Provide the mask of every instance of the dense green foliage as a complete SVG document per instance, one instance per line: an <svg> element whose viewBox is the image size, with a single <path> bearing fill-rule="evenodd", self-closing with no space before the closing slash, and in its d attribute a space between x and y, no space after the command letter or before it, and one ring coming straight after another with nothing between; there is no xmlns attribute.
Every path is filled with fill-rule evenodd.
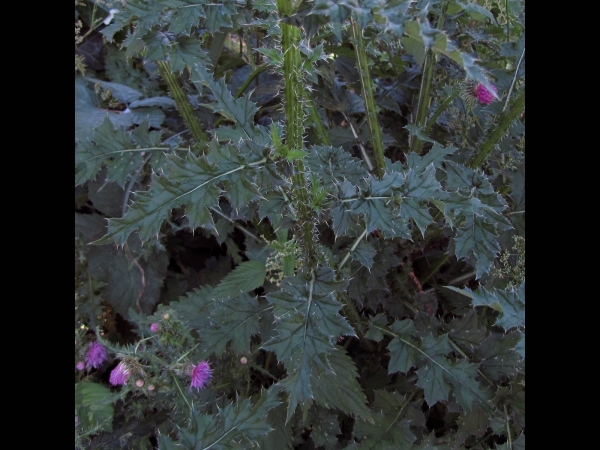
<svg viewBox="0 0 600 450"><path fill-rule="evenodd" d="M525 65L524 0L309 0L76 0L75 61L75 448L204 449L377 449L524 448L525 410L525 200L524 125ZM213 376L196 387L200 360L209 362ZM89 357L90 343L98 341L106 350L106 357Z"/></svg>

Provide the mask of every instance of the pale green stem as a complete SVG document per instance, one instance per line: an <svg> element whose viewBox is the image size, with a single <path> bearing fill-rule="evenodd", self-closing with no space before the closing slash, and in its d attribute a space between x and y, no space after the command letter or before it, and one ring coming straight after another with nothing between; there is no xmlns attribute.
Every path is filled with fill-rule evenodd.
<svg viewBox="0 0 600 450"><path fill-rule="evenodd" d="M460 93L460 88L455 88L451 93L440 105L437 110L436 110L427 124L424 131L424 135L428 135L435 124L440 115L448 108L453 101Z"/></svg>
<svg viewBox="0 0 600 450"><path fill-rule="evenodd" d="M507 94L507 97L502 111L506 110L509 104L509 100L517 80L519 69L523 60L525 52L525 47L524 47L520 58L515 71L515 74L511 83L511 85Z"/></svg>
<svg viewBox="0 0 600 450"><path fill-rule="evenodd" d="M309 113L311 124L314 128L316 136L320 144L327 145L331 145L331 141L330 141L324 126L318 113L312 97L309 92L305 91L306 103Z"/></svg>
<svg viewBox="0 0 600 450"><path fill-rule="evenodd" d="M282 48L284 55L284 74L285 86L284 90L286 122L286 142L290 150L301 150L303 146L303 98L304 88L301 76L302 65L300 47L300 28L280 22L282 33ZM314 240L313 226L313 215L310 206L306 180L304 175L305 169L302 160L295 160L294 165L294 174L292 178L293 186L293 193L298 206L298 218L300 222L301 236L301 242L304 249L307 263L310 268L315 268L317 257ZM280 17L288 16L293 13L294 6L291 0L276 0Z"/></svg>
<svg viewBox="0 0 600 450"><path fill-rule="evenodd" d="M433 67L435 64L435 58L431 49L426 49L426 52L423 67L423 72L419 94L416 117L416 125L423 128L426 124L426 116L429 108L430 96L431 81L433 77ZM424 142L416 136L413 136L412 147L411 151L418 153L420 153Z"/></svg>
<svg viewBox="0 0 600 450"><path fill-rule="evenodd" d="M228 33L220 32L222 31L218 31L213 34L212 39L211 46L208 55L213 67L217 67L217 63L225 43Z"/></svg>
<svg viewBox="0 0 600 450"><path fill-rule="evenodd" d="M365 229L361 234L355 241L348 252L344 257L340 263L338 267L338 272L344 266L350 257L351 256L351 252L354 251L363 238L365 237L367 233L367 229Z"/></svg>
<svg viewBox="0 0 600 450"><path fill-rule="evenodd" d="M375 160L375 173L377 178L381 179L385 172L385 164L383 138L382 132L378 120L377 109L374 97L373 86L368 66L368 58L366 52L362 34L362 30L354 18L351 18L352 29L355 40L355 48L357 59L357 66L360 78L365 104L368 125L369 127Z"/></svg>
<svg viewBox="0 0 600 450"><path fill-rule="evenodd" d="M509 450L513 449L511 432L510 428L509 417L506 404L504 406L504 411L506 418L507 433L508 443Z"/></svg>
<svg viewBox="0 0 600 450"><path fill-rule="evenodd" d="M426 50L423 68L423 74L416 115L416 123L418 127L425 127L427 122L427 114L431 99L431 85L433 77L433 71L435 64L435 57L431 48L427 48ZM445 18L446 7L448 2L445 1L441 9L441 14L436 25L439 30L443 29ZM411 151L418 153L420 153L424 142L415 136L413 138Z"/></svg>
<svg viewBox="0 0 600 450"><path fill-rule="evenodd" d="M168 85L171 93L179 111L193 138L196 146L203 149L208 141L207 137L203 130L199 120L195 114L192 106L187 97L183 91L180 81L173 73L169 64L167 61L158 61L159 72Z"/></svg>
<svg viewBox="0 0 600 450"><path fill-rule="evenodd" d="M481 146L476 155L469 161L468 166L472 169L478 169L487 158L495 146L505 134L514 120L518 118L525 106L525 89L520 94L514 101L509 110L501 113L498 122L496 126Z"/></svg>

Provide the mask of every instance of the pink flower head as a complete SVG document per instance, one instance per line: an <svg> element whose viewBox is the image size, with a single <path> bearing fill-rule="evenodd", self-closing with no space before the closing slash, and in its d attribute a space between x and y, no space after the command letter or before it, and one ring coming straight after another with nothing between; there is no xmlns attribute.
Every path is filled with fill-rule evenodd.
<svg viewBox="0 0 600 450"><path fill-rule="evenodd" d="M191 388L203 389L208 382L212 377L212 371L207 361L201 361L198 365L194 366L191 376Z"/></svg>
<svg viewBox="0 0 600 450"><path fill-rule="evenodd" d="M85 363L81 361L78 361L76 365L76 369L80 371L85 369Z"/></svg>
<svg viewBox="0 0 600 450"><path fill-rule="evenodd" d="M105 347L101 344L96 341L91 343L87 352L86 357L86 363L90 366L97 369L103 363L106 358L106 351Z"/></svg>
<svg viewBox="0 0 600 450"><path fill-rule="evenodd" d="M159 327L158 323L152 323L150 326L150 331L153 333L157 333L159 331Z"/></svg>
<svg viewBox="0 0 600 450"><path fill-rule="evenodd" d="M128 367L121 361L112 371L110 375L109 382L114 386L127 384L128 379L130 375L130 371Z"/></svg>
<svg viewBox="0 0 600 450"><path fill-rule="evenodd" d="M494 95L482 84L478 84L475 89L475 91L477 98L481 103L486 105L490 103L495 100ZM497 88L492 85L494 93L497 93Z"/></svg>

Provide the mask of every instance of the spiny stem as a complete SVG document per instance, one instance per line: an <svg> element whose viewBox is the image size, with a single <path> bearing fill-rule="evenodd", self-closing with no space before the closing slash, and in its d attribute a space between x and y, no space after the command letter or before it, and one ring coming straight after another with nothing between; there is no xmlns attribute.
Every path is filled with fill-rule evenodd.
<svg viewBox="0 0 600 450"><path fill-rule="evenodd" d="M450 255L446 254L444 254L434 265L426 275L420 280L419 281L422 286L436 273L437 273L442 266L447 262L450 257Z"/></svg>
<svg viewBox="0 0 600 450"><path fill-rule="evenodd" d="M504 406L504 412L506 417L507 435L509 447L509 450L513 450L512 441L510 426L510 421L508 413L506 403Z"/></svg>
<svg viewBox="0 0 600 450"><path fill-rule="evenodd" d="M416 125L419 127L424 127L426 123L426 115L429 107L430 95L431 81L433 77L433 67L435 64L435 59L431 49L426 49L425 57L423 65L423 72L419 94L416 117ZM420 153L423 145L423 141L415 136L413 138L411 151L418 153Z"/></svg>
<svg viewBox="0 0 600 450"><path fill-rule="evenodd" d="M183 90L180 82L173 73L168 61L158 61L159 72L168 85L171 93L176 103L178 109L194 140L196 148L204 149L208 139L202 128L199 120L195 114L192 106Z"/></svg>
<svg viewBox="0 0 600 450"><path fill-rule="evenodd" d="M384 176L385 168L384 149L382 132L378 120L377 113L377 109L374 97L372 82L368 66L368 60L362 34L362 30L354 18L351 17L352 32L355 39L355 49L357 57L357 66L360 78L365 104L368 125L369 127L375 159L375 175L380 179Z"/></svg>
<svg viewBox="0 0 600 450"><path fill-rule="evenodd" d="M433 69L435 65L435 57L431 48L426 48L425 59L424 59L422 80L417 109L416 118L416 123L418 127L425 127L427 120L427 111L428 113L431 97L430 95L433 76ZM441 13L436 26L439 30L443 29L448 1L445 0L441 8ZM420 153L424 142L417 137L414 137L411 151L418 153Z"/></svg>
<svg viewBox="0 0 600 450"><path fill-rule="evenodd" d="M328 136L324 126L318 113L314 102L312 98L308 92L304 93L306 100L306 105L309 111L309 115L311 124L314 128L316 136L320 144L331 146L331 142Z"/></svg>
<svg viewBox="0 0 600 450"><path fill-rule="evenodd" d="M518 97L514 101L508 111L505 111L500 114L499 120L496 126L481 146L477 154L469 161L468 166L474 170L480 167L483 162L485 161L496 145L504 135L514 120L518 118L525 106L525 90L522 90Z"/></svg>
<svg viewBox="0 0 600 450"><path fill-rule="evenodd" d="M515 74L511 83L511 85L507 94L507 97L502 111L504 111L508 108L509 100L517 80L519 69L523 60L525 52L525 46L524 48L516 68L515 70Z"/></svg>
<svg viewBox="0 0 600 450"><path fill-rule="evenodd" d="M286 122L286 142L290 150L301 150L303 146L303 111L302 107L304 88L301 75L302 66L301 55L299 46L300 40L300 28L281 22L282 38L282 48L284 55L284 74L285 86L284 90ZM293 193L298 206L298 218L300 222L300 229L301 243L304 249L306 260L309 267L314 268L317 262L317 254L314 241L313 216L309 200L305 170L302 160L295 160L294 165L294 173L292 177ZM291 0L276 0L280 16L290 16L293 12L294 6Z"/></svg>
<svg viewBox="0 0 600 450"><path fill-rule="evenodd" d="M434 113L428 122L425 128L424 133L426 135L428 135L435 124L440 115L448 108L453 101L460 93L460 88L456 87L458 88L454 88L450 95L442 102L438 108Z"/></svg>
<svg viewBox="0 0 600 450"><path fill-rule="evenodd" d="M352 251L354 251L362 239L366 236L367 232L366 228L361 234L355 241L348 252L344 257L340 263L338 267L338 272L344 266L350 257Z"/></svg>

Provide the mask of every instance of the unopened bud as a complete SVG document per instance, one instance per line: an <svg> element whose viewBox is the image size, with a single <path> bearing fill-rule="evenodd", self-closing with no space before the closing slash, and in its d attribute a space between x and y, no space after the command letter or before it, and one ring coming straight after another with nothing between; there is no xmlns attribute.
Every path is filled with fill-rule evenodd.
<svg viewBox="0 0 600 450"><path fill-rule="evenodd" d="M151 384L152 385L150 385L147 387L148 391L153 391L155 388L155 386Z"/></svg>
<svg viewBox="0 0 600 450"><path fill-rule="evenodd" d="M135 384L139 388L143 387L144 383L145 382L141 379L138 379Z"/></svg>
<svg viewBox="0 0 600 450"><path fill-rule="evenodd" d="M242 357L240 360L240 363L243 365L247 364L248 361L246 357Z"/></svg>

